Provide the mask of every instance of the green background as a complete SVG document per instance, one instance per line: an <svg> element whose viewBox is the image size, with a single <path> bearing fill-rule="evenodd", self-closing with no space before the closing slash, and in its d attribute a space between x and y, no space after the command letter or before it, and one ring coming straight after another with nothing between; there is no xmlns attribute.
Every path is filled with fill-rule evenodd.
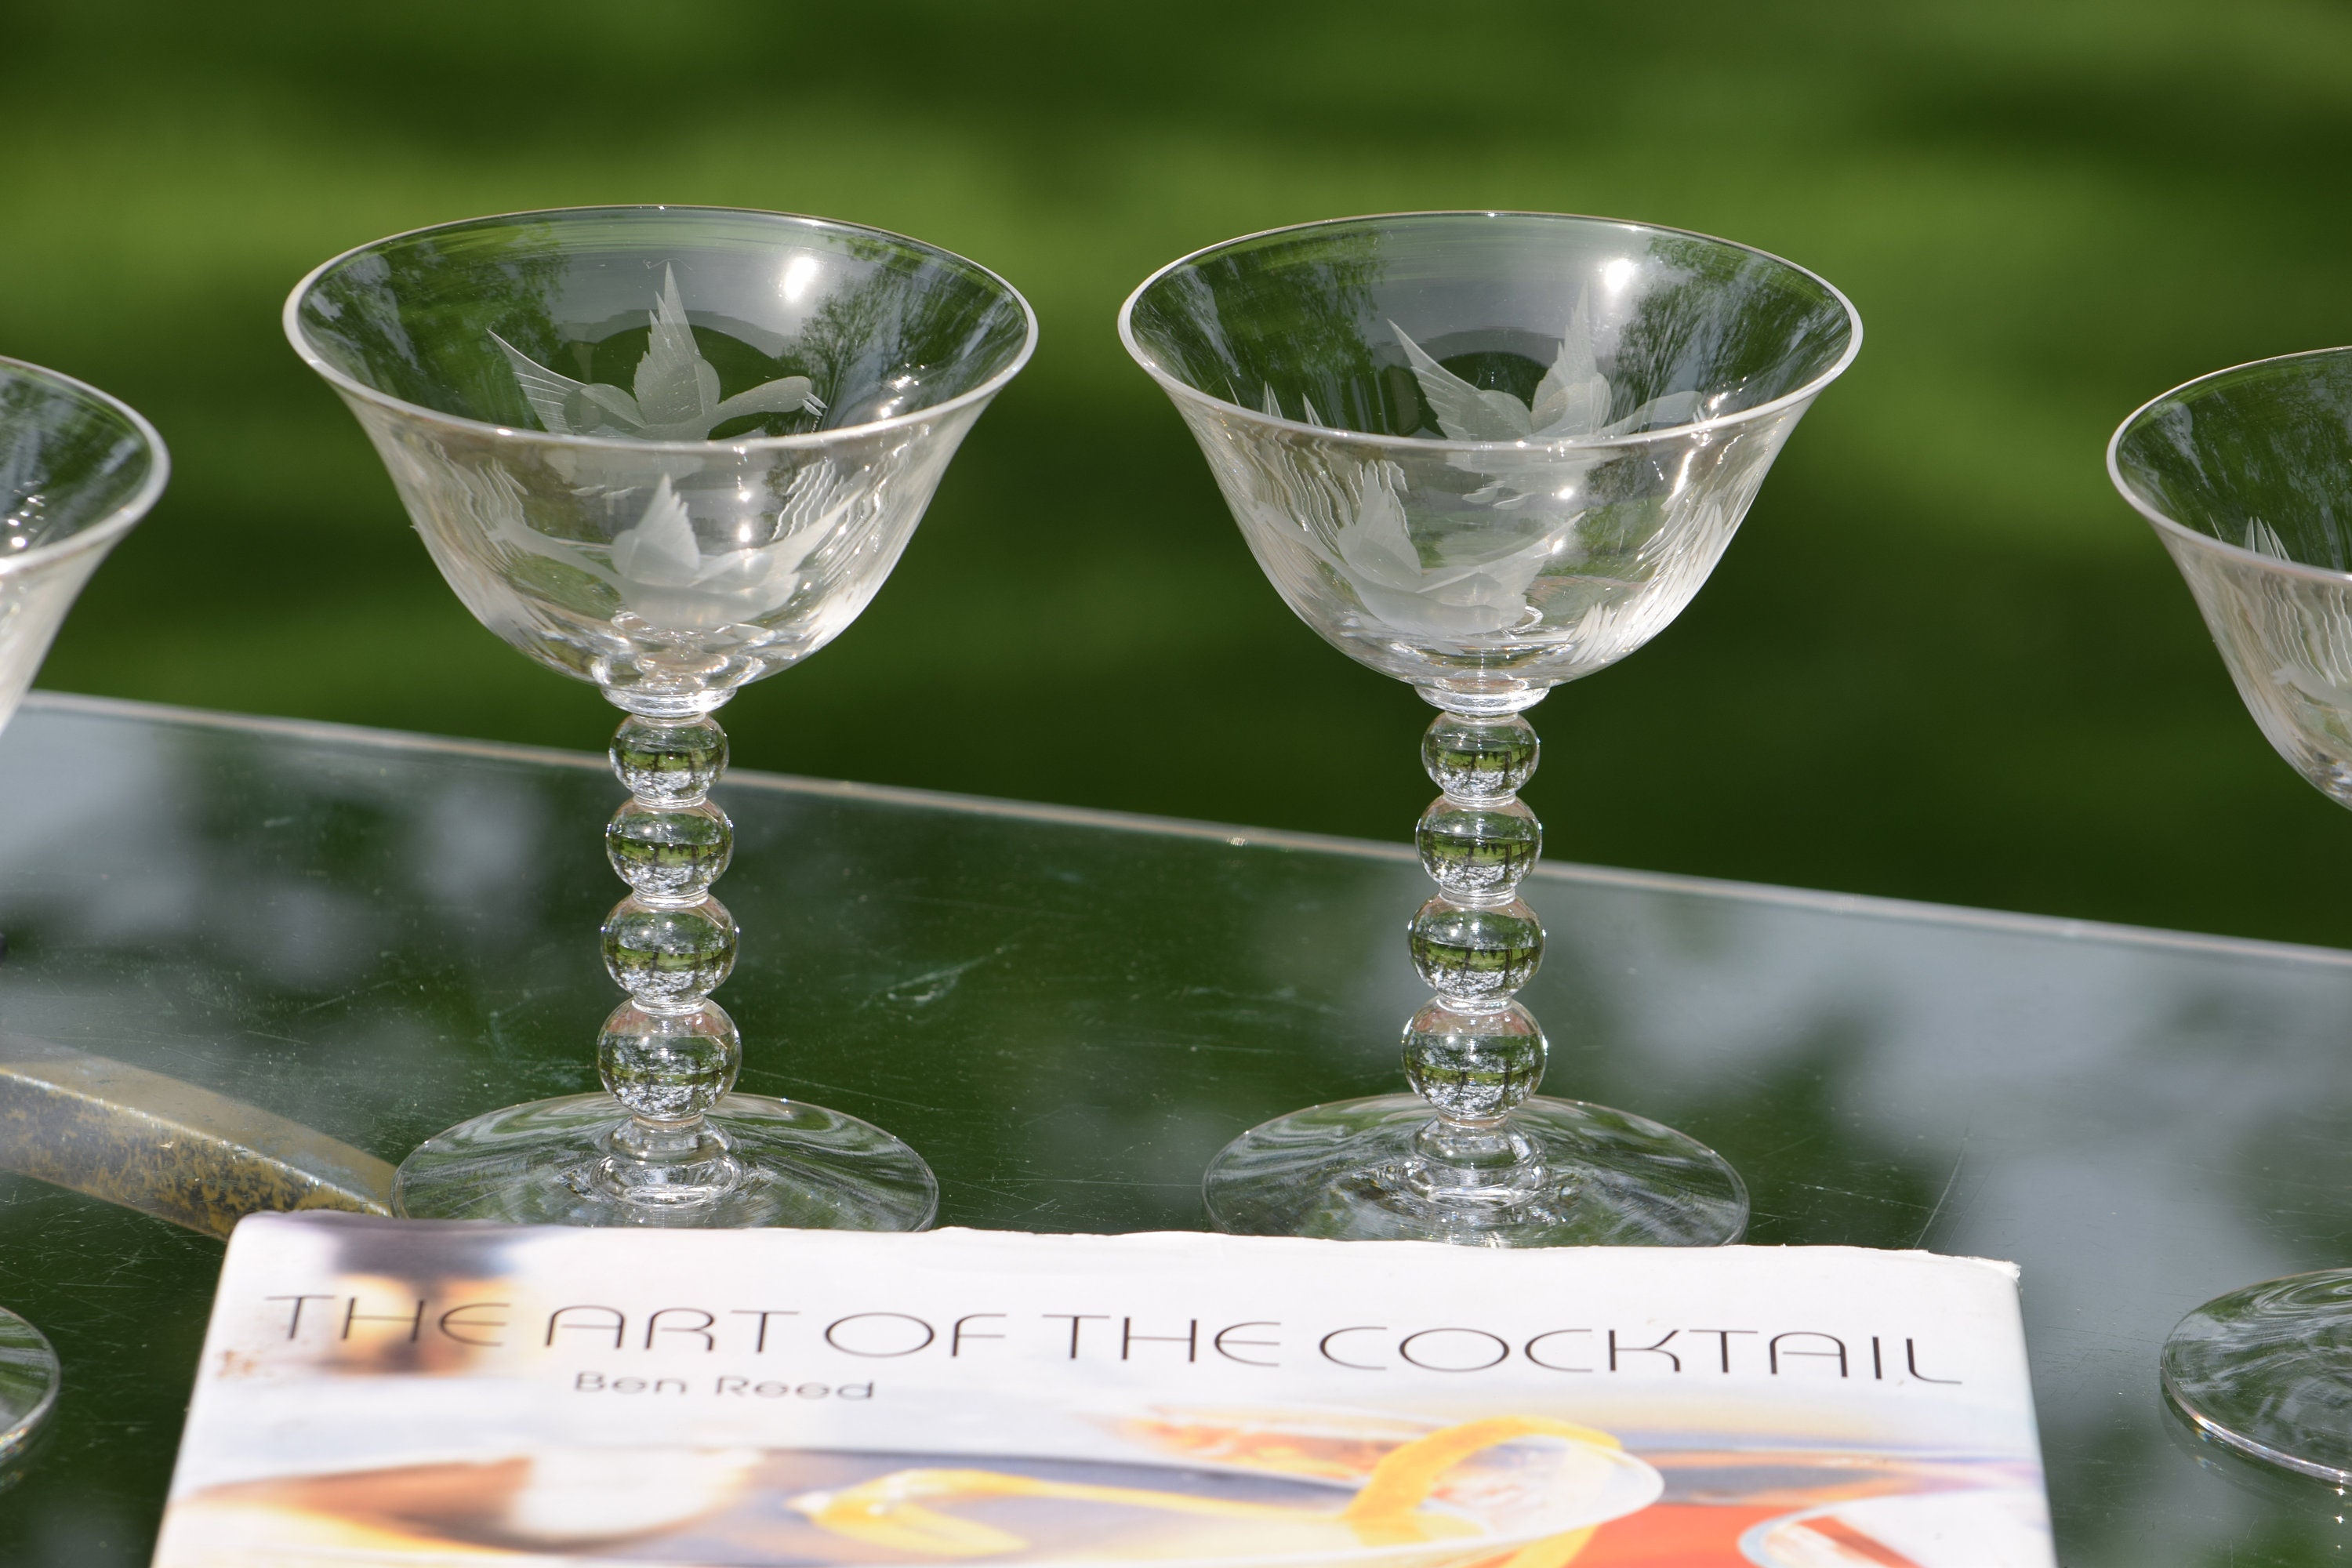
<svg viewBox="0 0 2352 1568"><path fill-rule="evenodd" d="M2272 754L2242 711L2165 555L2104 479L2104 441L2138 402L2212 367L2352 339L2352 12L2325 4L1476 5L605 5L142 7L20 4L0 11L0 350L95 381L153 416L175 453L171 493L92 583L42 677L66 689L593 748L613 720L602 700L524 662L472 624L434 574L354 423L279 337L283 294L318 259L390 231L494 210L610 202L718 203L817 213L916 234L996 268L1029 295L1044 324L1035 363L982 420L880 599L835 647L729 710L739 761L768 768L1400 839L1431 791L1413 757L1418 700L1319 644L1259 578L1174 414L1116 344L1113 311L1145 273L1194 247L1273 225L1366 211L1488 205L1598 213L1728 235L1815 268L1856 300L1869 329L1861 359L1801 426L1709 587L1650 649L1537 710L1549 756L1529 795L1559 858L2352 945L2352 825Z"/></svg>

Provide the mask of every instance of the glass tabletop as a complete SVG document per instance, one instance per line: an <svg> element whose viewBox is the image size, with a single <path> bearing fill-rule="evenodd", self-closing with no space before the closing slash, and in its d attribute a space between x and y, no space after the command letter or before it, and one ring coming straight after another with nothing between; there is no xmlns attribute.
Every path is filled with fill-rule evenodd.
<svg viewBox="0 0 2352 1568"><path fill-rule="evenodd" d="M257 1203L360 1201L412 1145L470 1112L593 1086L593 1037L613 999L593 931L618 893L597 834L620 795L598 757L37 695L0 739L13 806L0 817L0 1298L48 1332L66 1367L58 1417L0 1510L0 1563L95 1567L147 1561L222 1248L202 1231ZM1545 1089L1658 1117L1724 1152L1753 1189L1752 1242L1916 1247L2018 1260L2063 1562L2071 1565L2315 1563L2349 1540L2333 1489L2267 1479L2199 1445L2163 1413L2154 1357L2170 1324L2221 1289L2352 1258L2352 954L1552 864L1527 885L1552 935L1543 972L1525 994L1554 1041ZM1200 1169L1240 1129L1305 1103L1394 1089L1399 1024L1423 998L1400 935L1427 884L1407 848L740 773L718 792L740 834L724 892L746 935L722 1000L744 1028L744 1089L813 1099L882 1123L922 1151L941 1180L941 1224L1063 1231L1201 1227Z"/></svg>

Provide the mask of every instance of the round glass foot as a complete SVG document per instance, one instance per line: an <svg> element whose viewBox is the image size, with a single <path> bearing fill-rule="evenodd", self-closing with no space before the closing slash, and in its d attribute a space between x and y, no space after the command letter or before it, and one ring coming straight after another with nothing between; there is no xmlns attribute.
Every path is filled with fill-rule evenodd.
<svg viewBox="0 0 2352 1568"><path fill-rule="evenodd" d="M1725 1160L1700 1143L1656 1122L1607 1108L1540 1096L1527 1100L1486 1140L1492 1150L1452 1148L1453 1160L1432 1159L1433 1143L1444 1142L1427 1100L1402 1092L1314 1107L1261 1124L1230 1143L1208 1168L1202 1191L1213 1225L1225 1232L1352 1239L1421 1239L1498 1247L1608 1245L1708 1246L1733 1243L1745 1231L1749 1202L1743 1183Z"/></svg>
<svg viewBox="0 0 2352 1568"><path fill-rule="evenodd" d="M405 1217L495 1220L520 1223L724 1228L759 1226L909 1231L928 1226L936 1212L937 1183L924 1160L894 1136L854 1117L803 1103L740 1094L724 1095L698 1129L648 1148L642 1128L605 1093L548 1100L500 1110L463 1122L419 1146L400 1167L394 1183L394 1211Z"/></svg>
<svg viewBox="0 0 2352 1568"><path fill-rule="evenodd" d="M62 1379L58 1360L46 1337L29 1322L11 1311L0 1309L0 1489L13 1482L55 1404Z"/></svg>
<svg viewBox="0 0 2352 1568"><path fill-rule="evenodd" d="M2192 1311L2176 1326L2163 1351L2160 1373L2168 1394L2197 1428L2254 1458L2341 1484L2352 1483L2352 1268L2303 1274L2262 1283L2221 1296Z"/></svg>

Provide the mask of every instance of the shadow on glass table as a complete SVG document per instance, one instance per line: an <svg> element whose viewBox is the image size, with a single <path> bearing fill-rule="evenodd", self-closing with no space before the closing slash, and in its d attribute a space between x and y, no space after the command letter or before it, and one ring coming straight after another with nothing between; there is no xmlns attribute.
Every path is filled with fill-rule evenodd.
<svg viewBox="0 0 2352 1568"><path fill-rule="evenodd" d="M0 739L15 806L0 819L0 1296L50 1334L67 1371L54 1426L0 1505L0 1563L88 1567L147 1561L228 1221L247 1207L380 1202L392 1161L470 1111L593 1087L593 1037L612 997L592 933L617 890L593 833L618 798L602 758L38 696ZM2158 1398L2154 1356L2168 1326L2198 1301L2248 1279L2352 1260L2352 954L1555 865L1527 886L1552 940L1527 998L1553 1037L1545 1090L1624 1107L1682 1127L1727 1155L1753 1190L1752 1242L1915 1247L2018 1260L2063 1562L2070 1564L2315 1563L2350 1541L2334 1489L2270 1479L2175 1428ZM1395 1088L1397 1028L1423 997L1395 937L1426 885L1403 848L738 773L719 792L740 833L726 892L748 939L721 999L743 1026L746 1089L818 1100L900 1131L940 1173L942 1224L1064 1231L1202 1227L1199 1172L1236 1131L1297 1105Z"/></svg>

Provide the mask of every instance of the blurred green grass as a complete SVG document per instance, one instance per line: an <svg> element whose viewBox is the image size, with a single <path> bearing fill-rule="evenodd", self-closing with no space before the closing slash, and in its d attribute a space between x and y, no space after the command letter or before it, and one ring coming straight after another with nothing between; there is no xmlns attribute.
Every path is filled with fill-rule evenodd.
<svg viewBox="0 0 2352 1568"><path fill-rule="evenodd" d="M2352 12L2326 4L2125 4L1536 5L15 5L0 11L10 121L0 175L0 350L89 378L150 413L174 448L172 492L93 582L44 670L48 687L593 748L611 710L495 644L440 584L354 423L283 345L276 314L290 283L330 253L397 229L488 211L598 202L717 203L820 213L919 235L995 267L1028 293L1044 323L1035 363L980 424L885 593L837 645L729 710L739 761L769 768L1400 839L1429 794L1412 744L1424 711L1407 689L1351 666L1294 622L1256 573L1175 416L1117 347L1111 317L1128 289L1166 258L1255 227L1364 211L1485 205L1601 213L1727 234L1814 267L1853 295L1869 329L1862 358L1801 428L1712 584L1651 648L1538 709L1549 757L1530 794L1559 858L2352 945L2352 825L2273 755L2243 713L2167 559L2105 481L2105 438L2139 401L2208 368L2352 339Z"/></svg>

